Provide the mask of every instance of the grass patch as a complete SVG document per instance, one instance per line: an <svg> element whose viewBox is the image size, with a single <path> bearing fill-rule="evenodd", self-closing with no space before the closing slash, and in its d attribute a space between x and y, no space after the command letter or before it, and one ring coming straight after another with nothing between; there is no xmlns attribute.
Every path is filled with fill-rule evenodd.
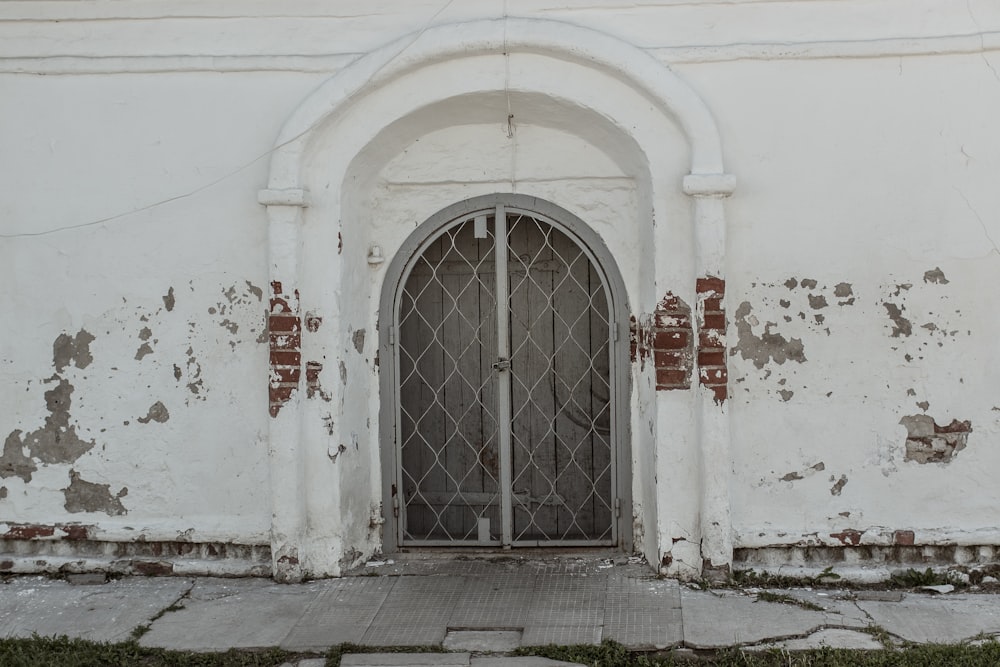
<svg viewBox="0 0 1000 667"><path fill-rule="evenodd" d="M712 665L718 667L994 667L1000 663L1000 644L990 641L978 646L966 645L924 645L895 650L862 651L827 648L793 652L778 649L756 652L750 652L733 649L718 652L711 656L657 655L631 652L615 642L606 642L598 646L555 646L524 648L517 651L518 655L533 655L552 659L576 662L594 667L659 667Z"/></svg>
<svg viewBox="0 0 1000 667"><path fill-rule="evenodd" d="M64 637L35 637L30 638L10 639L0 639L0 665L7 667L108 667L113 666L166 667L275 667L285 662L302 657L316 657L275 649L256 651L239 651L233 650L223 653L198 653L141 647L135 640L118 643L102 643Z"/></svg>
<svg viewBox="0 0 1000 667"><path fill-rule="evenodd" d="M921 571L910 568L904 571L892 574L888 582L889 586L895 588L915 588L923 586L942 585L952 585L956 587L965 587L965 583L951 572L934 572L931 568Z"/></svg>
<svg viewBox="0 0 1000 667"><path fill-rule="evenodd" d="M694 667L702 665L721 667L935 667L944 665L962 667L994 667L1000 664L1000 642L987 640L980 644L928 645L870 651L825 648L798 652L775 650L752 652L730 649L696 657L672 653L650 654L631 651L611 640L598 645L527 647L514 651L515 655L544 657L598 667ZM223 653L197 653L140 647L134 640L109 644L64 638L36 638L0 640L0 666L10 667L273 667L307 658L325 657L327 667L339 667L343 655L351 653L391 652L414 653L443 651L440 646L402 647L374 647L345 644L334 647L323 656L272 649L255 651L234 649ZM869 631L877 638L881 629L873 626Z"/></svg>

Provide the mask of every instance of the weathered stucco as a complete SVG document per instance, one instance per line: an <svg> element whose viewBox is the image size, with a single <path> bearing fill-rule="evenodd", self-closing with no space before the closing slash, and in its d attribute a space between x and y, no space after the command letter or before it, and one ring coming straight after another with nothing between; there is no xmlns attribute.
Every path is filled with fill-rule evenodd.
<svg viewBox="0 0 1000 667"><path fill-rule="evenodd" d="M188 551L211 561L224 545L287 578L336 574L382 549L392 502L384 489L381 375L391 364L378 314L388 268L415 228L448 205L476 196L510 192L538 197L572 212L604 243L623 280L634 345L625 415L630 446L632 538L637 551L666 573L687 576L721 570L756 549L764 560L809 547L838 549L1000 546L995 519L1000 428L1000 315L990 291L1000 280L997 114L1000 110L1000 4L986 0L952 4L930 0L786 3L537 3L486 3L387 2L364 14L302 0L275 7L224 0L194 7L171 0L137 3L35 2L0 2L0 279L0 400L0 517L12 541L59 541L198 544Z"/></svg>

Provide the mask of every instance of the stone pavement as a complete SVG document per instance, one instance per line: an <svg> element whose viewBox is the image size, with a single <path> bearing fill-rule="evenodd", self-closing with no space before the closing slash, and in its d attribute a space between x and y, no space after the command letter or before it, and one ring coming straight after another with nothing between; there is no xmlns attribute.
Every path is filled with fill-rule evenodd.
<svg viewBox="0 0 1000 667"><path fill-rule="evenodd" d="M764 600L759 589L705 589L655 577L647 565L629 559L582 555L544 558L428 558L374 563L345 577L285 586L265 579L181 578L126 578L105 582L101 575L70 575L66 581L31 576L11 577L0 584L0 636L65 635L100 641L122 641L141 632L141 645L195 651L274 647L318 655L343 641L373 647L412 646L441 647L447 654L356 654L345 657L343 665L468 665L478 667L561 665L538 658L512 658L502 655L520 646L590 643L611 639L637 650L703 650L729 647L802 649L824 645L849 648L880 648L872 630L884 631L895 642L956 642L1000 634L1000 595L981 593L928 593L794 589L783 590Z"/></svg>

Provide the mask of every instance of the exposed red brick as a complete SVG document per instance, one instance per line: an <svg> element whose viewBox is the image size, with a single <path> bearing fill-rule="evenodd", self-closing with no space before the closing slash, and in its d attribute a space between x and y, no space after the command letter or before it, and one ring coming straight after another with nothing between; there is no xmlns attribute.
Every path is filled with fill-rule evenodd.
<svg viewBox="0 0 1000 667"><path fill-rule="evenodd" d="M272 366L299 366L301 363L301 355L299 351L295 350L272 350L270 353L270 362Z"/></svg>
<svg viewBox="0 0 1000 667"><path fill-rule="evenodd" d="M702 327L706 329L712 329L724 331L726 326L726 321L725 314L720 312L706 312L703 317Z"/></svg>
<svg viewBox="0 0 1000 667"><path fill-rule="evenodd" d="M725 281L720 278L712 276L706 276L708 277L699 278L696 283L696 290L698 294L714 293L720 296L724 295L725 291Z"/></svg>
<svg viewBox="0 0 1000 667"><path fill-rule="evenodd" d="M319 375L323 368L323 364L315 361L310 361L306 363L307 382L315 382L319 379Z"/></svg>
<svg viewBox="0 0 1000 667"><path fill-rule="evenodd" d="M703 347L698 353L697 359L699 367L714 366L726 366L725 353L722 349L707 349Z"/></svg>
<svg viewBox="0 0 1000 667"><path fill-rule="evenodd" d="M293 393L298 387L294 385L280 385L269 387L269 398L272 405L277 404L282 404L288 401L291 397Z"/></svg>
<svg viewBox="0 0 1000 667"><path fill-rule="evenodd" d="M723 301L725 290L725 281L721 278L712 275L697 279L696 290L699 296L698 320L698 351L697 358L699 369L699 382L713 391L715 402L721 405L729 395L727 389L728 375L726 364L726 353L723 342L726 326L726 318Z"/></svg>
<svg viewBox="0 0 1000 667"><path fill-rule="evenodd" d="M691 328L691 322L689 314L685 312L658 311L654 313L653 326L657 328Z"/></svg>
<svg viewBox="0 0 1000 667"><path fill-rule="evenodd" d="M89 539L89 531L91 526L75 524L60 525L58 529L64 533L64 539L69 540L85 540Z"/></svg>
<svg viewBox="0 0 1000 667"><path fill-rule="evenodd" d="M687 332L681 331L658 331L654 334L653 343L653 348L660 350L679 350L687 348L689 343L689 336Z"/></svg>
<svg viewBox="0 0 1000 667"><path fill-rule="evenodd" d="M299 350L301 347L301 337L297 334L270 333L270 342L271 350Z"/></svg>
<svg viewBox="0 0 1000 667"><path fill-rule="evenodd" d="M315 333L320 329L323 320L322 317L315 315L311 313L307 313L305 319L305 325L308 332Z"/></svg>
<svg viewBox="0 0 1000 667"><path fill-rule="evenodd" d="M895 530L893 536L893 542L895 545L906 546L914 546L915 537L914 532L910 530Z"/></svg>
<svg viewBox="0 0 1000 667"><path fill-rule="evenodd" d="M271 314L268 320L268 328L270 333L298 333L301 327L300 318L292 314L280 313L282 314Z"/></svg>
<svg viewBox="0 0 1000 667"><path fill-rule="evenodd" d="M656 368L656 380L657 388L676 388L680 386L689 386L689 374L687 370L681 369L664 369Z"/></svg>
<svg viewBox="0 0 1000 667"><path fill-rule="evenodd" d="M9 525L8 529L3 537L7 539L22 539L26 540L50 537L54 535L55 527L51 526L31 524L22 524L18 525Z"/></svg>
<svg viewBox="0 0 1000 667"><path fill-rule="evenodd" d="M654 364L657 369L680 369L685 367L685 356L679 352L672 352L660 350L654 350Z"/></svg>
<svg viewBox="0 0 1000 667"><path fill-rule="evenodd" d="M288 368L272 368L271 383L298 383L301 373L301 369L297 367L292 367Z"/></svg>
<svg viewBox="0 0 1000 667"><path fill-rule="evenodd" d="M863 533L853 529L846 529L838 533L833 533L829 536L838 540L845 545L852 546L856 546L860 544Z"/></svg>
<svg viewBox="0 0 1000 667"><path fill-rule="evenodd" d="M719 368L703 368L705 367L699 369L699 373L701 384L707 385L724 384L728 381L728 377L727 369L725 367Z"/></svg>
<svg viewBox="0 0 1000 667"><path fill-rule="evenodd" d="M708 297L703 300L703 308L705 312L723 312L722 297Z"/></svg>

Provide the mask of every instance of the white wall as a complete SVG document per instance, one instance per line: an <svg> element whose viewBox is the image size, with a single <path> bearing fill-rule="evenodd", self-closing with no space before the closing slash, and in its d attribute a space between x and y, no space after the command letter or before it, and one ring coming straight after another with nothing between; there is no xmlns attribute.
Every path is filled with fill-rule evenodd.
<svg viewBox="0 0 1000 667"><path fill-rule="evenodd" d="M861 542L891 543L895 531L914 531L917 543L1000 544L993 511L1000 498L988 475L998 462L1000 322L991 294L1000 277L1000 136L1000 6L988 0L954 4L927 0L829 0L580 4L521 2L395 2L361 10L359 2L105 2L0 2L0 313L0 438L14 443L0 461L0 523L90 524L97 539L189 540L268 544L272 510L268 455L266 310L268 294L267 217L255 196L266 185L270 152L286 118L318 85L366 52L431 25L509 15L553 19L599 30L648 50L702 96L719 125L727 170L739 178L737 193L726 202L730 396L732 525L736 547L840 543L844 529L862 532ZM305 404L315 428L302 436L323 452L358 446L338 464L323 454L307 463L329 487L311 500L306 530L318 536L316 572L332 572L377 548L378 481L376 395L341 396L339 361L350 377L372 377L379 278L362 256L374 239L390 254L413 225L454 200L510 187L512 143L481 115L500 101L482 97L453 120L440 117L367 152L348 175L362 178L356 189L323 180L324 149L312 156L310 184L320 208L330 186L358 219L322 221L306 213L306 225L331 225L303 250L303 265L316 267L341 239L346 253L312 275L336 277L340 290L303 292L303 310L322 311L330 338L304 343L304 357L322 358L332 405ZM650 312L658 299L694 274L689 228L677 238L676 265L652 266L651 243L670 244L670 224L687 225L688 205L678 188L689 155L678 127L657 120L650 101L623 96L645 122L633 132L648 139L636 151L582 114L554 127L553 111L525 97L519 110L540 120L518 123L515 189L552 200L594 225L618 258L636 314ZM652 560L671 550L677 539L696 541L696 454L676 445L692 417L689 397L668 392L633 412L635 461L655 464L655 486L636 489L636 503L648 507L643 549ZM905 417L925 414L942 425L969 420L965 448L941 464L906 460ZM641 181L642 159L662 160L678 196L657 203ZM771 321L770 333L801 341L803 361L777 361L759 341ZM49 442L60 427L73 428L81 443L68 455ZM73 385L68 416L44 396L62 383ZM893 336L893 307L912 324L910 333ZM364 326L370 347L356 356L350 335ZM515 58L513 88L534 73ZM170 418L139 423L159 401ZM461 88L444 63L437 86ZM439 157L470 145L461 162L444 164ZM699 553L677 547L677 555L695 568ZM338 413L335 435L321 425L330 410ZM611 82L588 94L624 96ZM45 441L24 449L25 433ZM657 206L656 228L642 226ZM467 176L486 157L480 178ZM560 76L552 90L574 87Z"/></svg>

